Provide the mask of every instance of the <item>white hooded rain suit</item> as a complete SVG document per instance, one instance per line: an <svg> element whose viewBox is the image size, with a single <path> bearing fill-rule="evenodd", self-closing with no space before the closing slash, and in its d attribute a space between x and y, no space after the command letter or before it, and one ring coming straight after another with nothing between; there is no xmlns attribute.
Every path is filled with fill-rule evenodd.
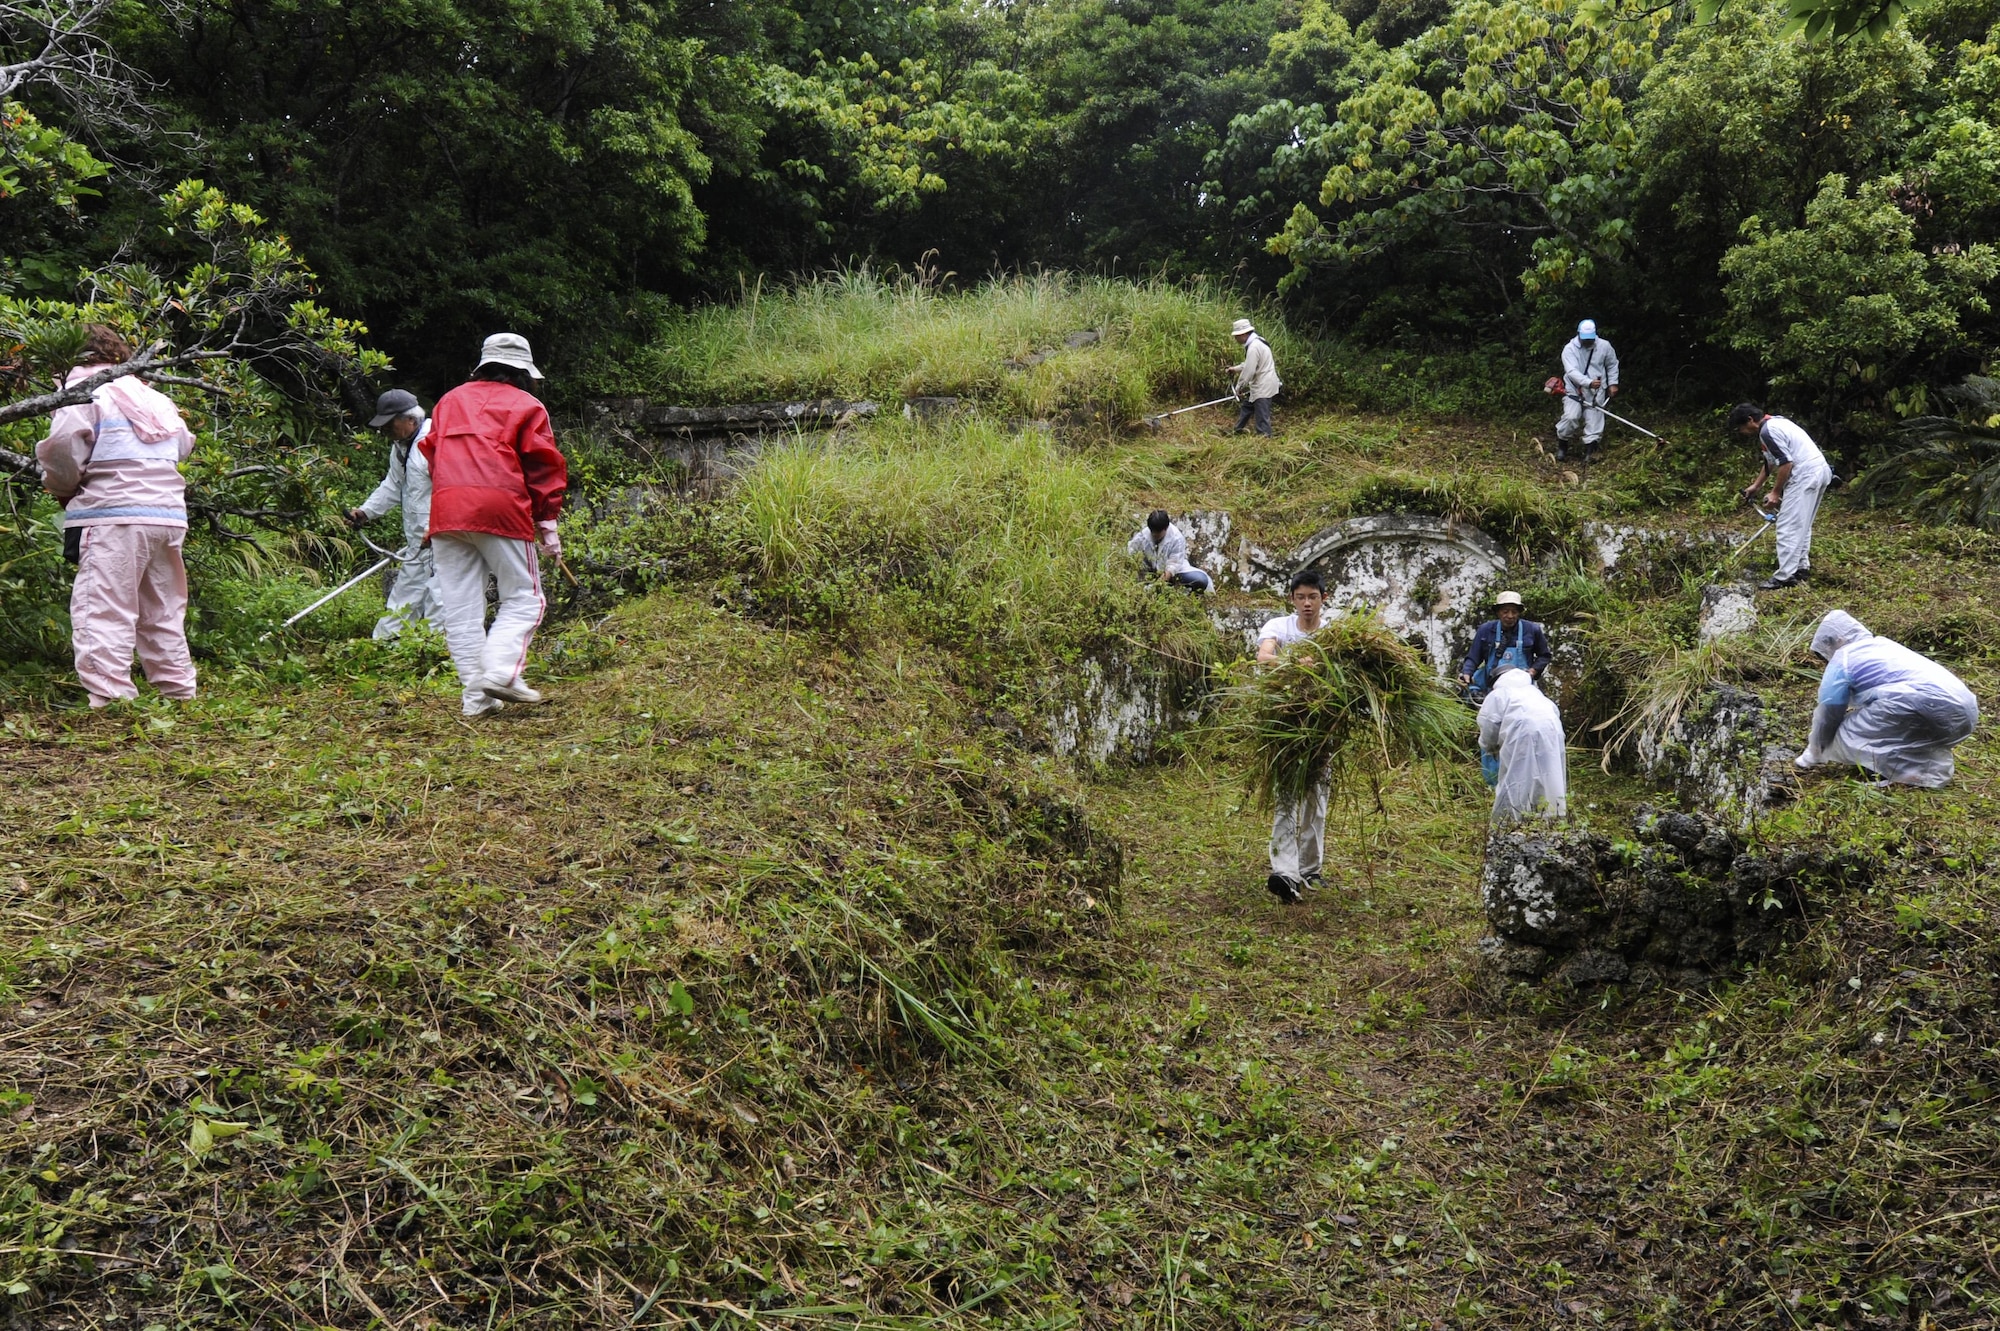
<svg viewBox="0 0 2000 1331"><path fill-rule="evenodd" d="M1478 712L1479 745L1483 753L1497 754L1499 767L1492 816L1494 824L1504 824L1528 817L1562 817L1566 812L1566 759L1565 738L1558 707L1542 693L1524 670L1511 668L1502 670Z"/></svg>
<svg viewBox="0 0 2000 1331"><path fill-rule="evenodd" d="M396 637L410 621L427 619L442 632L442 606L435 587L435 569L432 550L426 546L430 517L432 485L429 465L419 447L432 427L427 417L409 441L391 441L387 474L358 510L372 521L401 506L404 548L411 553L402 561L387 597L386 612L375 625L371 636L378 640Z"/></svg>
<svg viewBox="0 0 2000 1331"><path fill-rule="evenodd" d="M1853 616L1837 609L1826 614L1814 636L1813 651L1827 660L1808 746L1795 762L1802 768L1824 763L1861 765L1887 781L1930 788L1947 785L1954 771L1953 747L1970 736L1978 720L1978 702L1966 685L1944 667L1890 639L1873 635Z"/></svg>

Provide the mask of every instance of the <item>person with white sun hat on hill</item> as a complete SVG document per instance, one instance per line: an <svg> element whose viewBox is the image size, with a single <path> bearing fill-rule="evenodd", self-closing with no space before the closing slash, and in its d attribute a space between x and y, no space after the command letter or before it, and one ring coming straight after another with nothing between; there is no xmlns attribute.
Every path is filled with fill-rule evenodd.
<svg viewBox="0 0 2000 1331"><path fill-rule="evenodd" d="M1282 388L1270 347L1247 318L1240 318L1233 324L1232 335L1244 352L1244 360L1228 369L1236 375L1235 392L1242 404L1233 432L1240 433L1254 420L1257 433L1266 436L1273 435L1272 402Z"/></svg>

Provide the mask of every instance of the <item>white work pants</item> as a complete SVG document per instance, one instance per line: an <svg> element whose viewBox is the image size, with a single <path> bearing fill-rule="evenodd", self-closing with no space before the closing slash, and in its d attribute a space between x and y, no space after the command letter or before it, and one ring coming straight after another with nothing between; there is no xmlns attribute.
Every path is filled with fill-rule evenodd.
<svg viewBox="0 0 2000 1331"><path fill-rule="evenodd" d="M1602 439L1606 426L1606 417L1601 405L1594 403L1587 405L1573 396L1565 396L1563 403L1562 415L1556 426L1556 434L1564 443L1574 442L1581 431L1585 449L1596 446ZM1597 391L1585 389L1586 394Z"/></svg>
<svg viewBox="0 0 2000 1331"><path fill-rule="evenodd" d="M1297 806L1280 806L1275 813L1270 846L1271 872L1299 881L1321 871L1324 853L1324 827L1329 795L1328 786L1322 785Z"/></svg>
<svg viewBox="0 0 2000 1331"><path fill-rule="evenodd" d="M1815 475L1803 478L1794 473L1781 498L1775 525L1775 538L1777 549L1777 577L1788 579L1809 568L1812 527L1820 501L1831 479L1831 473L1823 468Z"/></svg>
<svg viewBox="0 0 2000 1331"><path fill-rule="evenodd" d="M443 616L435 585L435 565L431 549L419 548L414 555L399 565L394 582L386 598L385 613L374 626L372 637L378 641L397 637L408 624L421 620L428 620L443 632Z"/></svg>
<svg viewBox="0 0 2000 1331"><path fill-rule="evenodd" d="M463 691L463 709L468 716L491 710L495 704L480 689L485 682L508 683L520 678L531 638L545 609L536 550L532 542L473 532L437 533L432 540L435 585L443 615L443 629ZM489 572L496 580L500 602L490 629L485 626L485 581Z"/></svg>

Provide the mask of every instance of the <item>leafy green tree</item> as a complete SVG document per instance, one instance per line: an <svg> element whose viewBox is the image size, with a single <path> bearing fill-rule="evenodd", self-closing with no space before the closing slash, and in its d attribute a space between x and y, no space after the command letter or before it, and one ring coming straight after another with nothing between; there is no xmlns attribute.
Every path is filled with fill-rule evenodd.
<svg viewBox="0 0 2000 1331"><path fill-rule="evenodd" d="M1832 412L1887 389L1913 370L1926 368L1957 349L1963 316L1990 310L1983 288L2000 272L2000 256L1989 243L1926 253L1917 247L1914 221L1895 197L1899 182L1886 178L1865 183L1850 194L1845 176L1826 176L1800 227L1773 225L1754 215L1743 222L1743 240L1721 262L1730 312L1725 334L1731 347L1755 354L1772 372L1772 385Z"/></svg>
<svg viewBox="0 0 2000 1331"><path fill-rule="evenodd" d="M1786 13L1779 3L1735 0L1711 26L1683 26L1646 79L1632 117L1638 139L1632 225L1648 242L1636 248L1616 295L1639 336L1629 340L1659 357L1700 358L1728 311L1717 272L1723 256L1737 241L1741 219L1754 214L1775 225L1796 226L1828 173L1868 180L1895 168L1911 135L1911 114L1931 61L1922 45L1901 31L1880 42L1810 42L1786 31ZM1752 393L1763 370L1754 364L1734 392Z"/></svg>
<svg viewBox="0 0 2000 1331"><path fill-rule="evenodd" d="M1294 265L1286 284L1296 286L1320 269L1363 262L1412 246L1444 247L1465 266L1485 274L1510 305L1519 295L1546 301L1560 298L1627 254L1634 237L1625 215L1636 141L1625 103L1653 58L1666 15L1658 11L1609 22L1523 0L1471 0L1458 6L1445 22L1383 57L1356 92L1341 102L1315 148L1331 161L1314 204L1300 201L1271 247Z"/></svg>
<svg viewBox="0 0 2000 1331"><path fill-rule="evenodd" d="M133 9L120 45L160 83L163 103L201 137L200 166L222 189L271 218L316 265L332 302L367 319L416 379L440 387L463 375L481 336L503 326L540 336L554 360L619 321L630 292L695 264L708 233L694 193L720 153L753 151L754 133L739 111L758 84L759 65L730 54L734 7L634 0L436 0L398 4L338 0L188 0L182 13Z"/></svg>

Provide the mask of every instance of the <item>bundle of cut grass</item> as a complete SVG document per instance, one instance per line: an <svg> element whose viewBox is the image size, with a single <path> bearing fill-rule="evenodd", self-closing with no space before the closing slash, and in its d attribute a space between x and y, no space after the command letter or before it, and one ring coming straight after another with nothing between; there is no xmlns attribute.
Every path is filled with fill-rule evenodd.
<svg viewBox="0 0 2000 1331"><path fill-rule="evenodd" d="M1230 690L1232 704L1223 710L1223 729L1248 747L1247 781L1253 799L1264 808L1298 803L1324 779L1337 795L1351 793L1410 761L1461 751L1471 720L1466 710L1438 681L1422 656L1372 614L1356 613L1329 622L1311 638L1292 647L1280 662Z"/></svg>

